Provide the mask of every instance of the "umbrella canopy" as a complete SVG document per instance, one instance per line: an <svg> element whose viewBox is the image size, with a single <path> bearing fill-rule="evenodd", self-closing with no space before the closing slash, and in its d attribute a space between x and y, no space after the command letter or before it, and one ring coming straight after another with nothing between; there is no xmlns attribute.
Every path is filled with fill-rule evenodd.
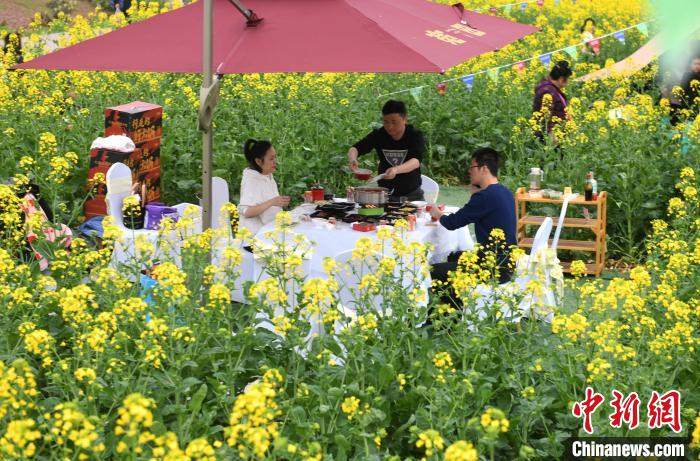
<svg viewBox="0 0 700 461"><path fill-rule="evenodd" d="M497 49L537 30L537 28L492 16L483 15L421 0L247 0L244 5L265 19L256 27L247 27L243 17L229 0L213 0L213 58L212 71L218 74L289 72L441 72L470 58ZM18 69L36 69L196 73L202 72L203 29L203 1L198 1L176 10L157 16L18 65Z"/></svg>

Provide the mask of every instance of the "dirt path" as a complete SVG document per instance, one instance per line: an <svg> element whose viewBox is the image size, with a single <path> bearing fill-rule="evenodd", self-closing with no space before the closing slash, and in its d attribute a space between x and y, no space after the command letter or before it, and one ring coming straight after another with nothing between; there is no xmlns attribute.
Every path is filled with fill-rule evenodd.
<svg viewBox="0 0 700 461"><path fill-rule="evenodd" d="M0 24L5 24L9 29L14 30L28 25L31 21L35 12L48 10L46 6L49 0L0 0ZM76 0L76 7L74 14L86 15L95 8L89 0Z"/></svg>

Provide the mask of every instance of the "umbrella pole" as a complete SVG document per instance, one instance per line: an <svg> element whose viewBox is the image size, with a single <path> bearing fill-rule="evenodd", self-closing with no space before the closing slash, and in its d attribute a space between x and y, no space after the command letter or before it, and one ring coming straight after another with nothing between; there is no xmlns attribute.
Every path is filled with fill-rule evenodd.
<svg viewBox="0 0 700 461"><path fill-rule="evenodd" d="M203 81L200 93L200 104L199 125L203 133L202 144L202 205L203 209L202 218L203 232L211 227L212 207L212 152L213 136L211 118L213 107L211 99L207 97L212 88L212 48L213 0L204 0L203 45Z"/></svg>

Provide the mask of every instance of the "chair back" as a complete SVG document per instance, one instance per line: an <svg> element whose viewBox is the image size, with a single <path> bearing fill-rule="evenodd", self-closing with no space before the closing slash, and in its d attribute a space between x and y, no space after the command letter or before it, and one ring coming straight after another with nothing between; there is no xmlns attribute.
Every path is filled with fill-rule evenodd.
<svg viewBox="0 0 700 461"><path fill-rule="evenodd" d="M105 197L107 208L107 214L113 217L116 225L123 226L123 222L122 203L125 197L131 194L132 182L132 173L130 169L127 165L118 162L112 165L107 172L105 176L105 180L107 189L107 193Z"/></svg>
<svg viewBox="0 0 700 461"><path fill-rule="evenodd" d="M439 195L439 186L437 182L431 178L425 175L421 175L421 187L424 192L425 200L429 203L436 203Z"/></svg>
<svg viewBox="0 0 700 461"><path fill-rule="evenodd" d="M223 227L228 228L229 221L228 216L225 222L221 223L221 207L229 201L229 191L227 181L219 177L212 177L212 212L211 227L216 228Z"/></svg>
<svg viewBox="0 0 700 461"><path fill-rule="evenodd" d="M551 217L546 217L538 229L533 240L533 244L530 252L530 256L533 256L537 254L537 252L548 247L548 242L553 226L553 222Z"/></svg>
<svg viewBox="0 0 700 461"><path fill-rule="evenodd" d="M377 272L380 256L376 253L366 260L353 260L352 256L353 250L352 249L339 252L334 258L340 269L336 277L340 287L338 293L340 304L348 310L352 311L356 310L356 303L353 291L357 294L357 288L365 275ZM373 298L373 306L379 308L382 303L382 297L378 295Z"/></svg>

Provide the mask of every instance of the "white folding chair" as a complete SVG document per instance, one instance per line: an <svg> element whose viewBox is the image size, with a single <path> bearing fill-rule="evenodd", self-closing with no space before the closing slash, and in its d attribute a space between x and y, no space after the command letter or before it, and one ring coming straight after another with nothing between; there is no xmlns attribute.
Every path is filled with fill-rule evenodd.
<svg viewBox="0 0 700 461"><path fill-rule="evenodd" d="M374 252L368 260L360 261L352 259L353 249L340 252L334 258L340 269L336 277L340 287L338 295L341 307L345 314L354 319L356 312L356 297L359 292L357 288L365 275L377 272L380 256ZM377 295L372 298L372 305L378 308L382 305L382 299L381 295Z"/></svg>
<svg viewBox="0 0 700 461"><path fill-rule="evenodd" d="M421 175L421 187L424 192L424 196L427 203L436 203L438 198L440 189L438 183L431 178L425 175Z"/></svg>
<svg viewBox="0 0 700 461"><path fill-rule="evenodd" d="M540 253L548 248L548 241L553 225L552 218L546 217L535 234L529 255L518 262L513 281L497 286L495 292L492 286L479 285L475 291L480 295L475 305L480 319L485 318L489 306L509 292L525 290L530 281L540 277L536 270L537 259ZM512 321L517 321L532 314L539 315L537 307L541 304L548 306L553 306L555 302L554 295L549 282L549 273L544 273L544 279L539 281L543 284L544 293L541 299L530 293L522 299L518 306L517 311L513 311L506 306L502 307L501 312ZM550 322L552 317L551 311L547 310L544 319Z"/></svg>
<svg viewBox="0 0 700 461"><path fill-rule="evenodd" d="M225 222L221 223L221 207L229 201L229 191L227 181L219 177L212 177L212 217L211 224L212 228L227 227L229 224L229 220L227 216Z"/></svg>
<svg viewBox="0 0 700 461"><path fill-rule="evenodd" d="M117 226L124 228L123 220L122 205L124 198L131 194L132 184L132 173L129 167L122 163L115 163L110 167L105 176L105 180L107 189L106 199L107 214L113 217Z"/></svg>

